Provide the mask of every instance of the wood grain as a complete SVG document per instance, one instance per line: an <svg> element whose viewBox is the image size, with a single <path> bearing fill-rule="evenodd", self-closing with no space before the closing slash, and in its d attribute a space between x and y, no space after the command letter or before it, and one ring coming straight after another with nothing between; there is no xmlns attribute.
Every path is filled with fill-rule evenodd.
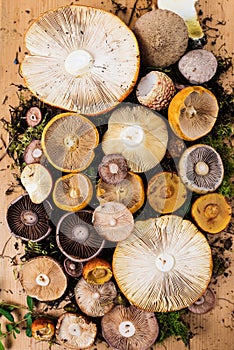
<svg viewBox="0 0 234 350"><path fill-rule="evenodd" d="M18 71L19 67L16 60L21 61L25 51L23 39L24 33L31 21L46 10L69 4L63 0L42 0L38 1L32 0L0 0L0 10L1 22L0 26L1 58L0 90L1 118L10 119L9 106L16 106L18 102L17 89L13 84L24 84L23 80ZM221 276L216 284L212 280L211 287L217 296L216 307L209 314L198 316L190 314L187 318L191 325L193 331L196 335L191 342L191 350L233 350L233 320L232 316L233 310L233 279L231 266L228 271L228 277ZM14 175L15 170L10 169L12 162L6 155L0 162L0 194L1 198L0 209L0 299L9 302L25 305L25 294L18 280L14 279L14 271L16 274L18 267L14 264L19 261L19 255L21 250L20 243L11 236L8 230L5 220L6 209L10 202L22 192L21 187L17 186ZM201 20L207 17L212 17L212 21L206 22L212 28L207 31L209 38L207 49L218 55L233 56L234 33L232 24L234 9L234 4L232 0L221 0L217 2L210 0L200 0L197 8L202 10ZM48 350L48 344L36 342L32 339L26 337L23 332L17 339L6 343L6 349L19 350ZM118 0L114 3L120 3L127 8L125 12L119 10L118 15L128 24L134 4L139 15L143 14L147 1ZM76 4L82 3L115 12L117 8L111 0L85 0L81 2L72 1ZM162 345L154 346L159 350L185 350L183 343L171 338ZM7 136L0 123L0 157L4 155L4 145L7 141ZM233 83L233 71L230 70L227 76L223 78L226 89L230 89ZM104 344L100 344L95 347L99 350L103 350L109 348ZM61 350L65 347L54 345L53 350ZM6 191L14 187L14 192L6 196ZM131 21L131 26L137 18L135 14ZM229 233L222 233L223 237L228 237ZM19 243L19 249L15 247L15 242ZM15 316L20 317L20 313Z"/></svg>

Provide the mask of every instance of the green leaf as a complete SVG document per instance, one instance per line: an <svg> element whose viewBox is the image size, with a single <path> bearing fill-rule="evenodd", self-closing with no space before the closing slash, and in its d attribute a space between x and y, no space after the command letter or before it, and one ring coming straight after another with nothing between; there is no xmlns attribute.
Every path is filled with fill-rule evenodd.
<svg viewBox="0 0 234 350"><path fill-rule="evenodd" d="M26 331L26 336L28 337L32 337L32 333L31 328L27 328Z"/></svg>
<svg viewBox="0 0 234 350"><path fill-rule="evenodd" d="M27 302L28 308L31 312L32 310L33 312L34 304L32 297L28 296L27 297Z"/></svg>
<svg viewBox="0 0 234 350"><path fill-rule="evenodd" d="M0 350L5 350L5 348L2 343L0 339Z"/></svg>
<svg viewBox="0 0 234 350"><path fill-rule="evenodd" d="M11 323L10 324L6 324L6 328L8 332L12 332L12 331L14 327Z"/></svg>
<svg viewBox="0 0 234 350"><path fill-rule="evenodd" d="M18 327L14 327L14 331L18 334L20 334L20 329Z"/></svg>
<svg viewBox="0 0 234 350"><path fill-rule="evenodd" d="M12 314L4 309L2 308L0 308L0 314L1 314L5 317L11 322L14 322L14 318Z"/></svg>

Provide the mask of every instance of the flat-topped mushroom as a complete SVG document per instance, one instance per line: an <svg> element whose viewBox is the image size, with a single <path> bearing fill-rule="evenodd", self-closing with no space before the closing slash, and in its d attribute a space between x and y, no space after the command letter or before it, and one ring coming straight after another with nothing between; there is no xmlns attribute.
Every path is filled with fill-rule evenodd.
<svg viewBox="0 0 234 350"><path fill-rule="evenodd" d="M43 239L49 235L51 231L50 219L50 215L52 210L51 204L47 201L42 204L36 204L32 202L28 194L25 194L18 197L13 201L10 204L7 210L6 218L9 229L12 234L16 237L22 240L27 241L37 242Z"/></svg>
<svg viewBox="0 0 234 350"><path fill-rule="evenodd" d="M164 214L173 212L180 208L185 202L187 197L187 192L186 188L182 182L177 174L169 172L161 172L151 177L148 183L147 196L148 201L151 207L156 211Z"/></svg>
<svg viewBox="0 0 234 350"><path fill-rule="evenodd" d="M49 195L52 189L53 183L52 177L50 173L47 169L46 167L39 163L33 163L25 166L21 173L21 177L20 177L22 185L24 186L30 197L33 203L39 204L43 202Z"/></svg>
<svg viewBox="0 0 234 350"><path fill-rule="evenodd" d="M115 285L112 281L106 282L100 285L96 285L86 282L84 278L81 278L78 282L75 288L74 292L76 301L81 311L87 315L94 317L98 317L102 316L111 310L115 306L113 301L117 295L117 291Z"/></svg>
<svg viewBox="0 0 234 350"><path fill-rule="evenodd" d="M219 108L217 99L211 91L201 86L190 86L184 88L177 93L172 99L169 105L168 110L168 120L173 132L179 137L185 140L191 141L196 140L209 133L213 127L216 121L218 114Z"/></svg>
<svg viewBox="0 0 234 350"><path fill-rule="evenodd" d="M77 172L83 170L89 166L94 157L94 150L99 141L99 135L97 130L93 123L83 116L73 113L63 113L54 117L48 122L43 130L41 141L43 150L50 163L56 168L65 172Z"/></svg>
<svg viewBox="0 0 234 350"><path fill-rule="evenodd" d="M42 115L41 111L38 107L34 106L33 105L26 113L26 122L29 127L34 127L40 124L40 123L42 119Z"/></svg>
<svg viewBox="0 0 234 350"><path fill-rule="evenodd" d="M151 67L166 67L173 64L178 61L185 52L188 45L188 30L184 20L177 13L170 11L161 9L157 9L152 11L147 12L137 19L133 30L138 40L143 65Z"/></svg>
<svg viewBox="0 0 234 350"><path fill-rule="evenodd" d="M42 159L43 153L42 149L41 142L40 140L34 140L29 143L29 144L25 149L23 157L26 164L36 163L40 163L41 159Z"/></svg>
<svg viewBox="0 0 234 350"><path fill-rule="evenodd" d="M128 172L127 162L125 158L120 154L108 154L103 157L103 158L101 162L98 167L98 171L99 175L103 181L109 184L117 184L120 182L127 176Z"/></svg>
<svg viewBox="0 0 234 350"><path fill-rule="evenodd" d="M95 209L93 213L93 224L97 232L102 238L112 242L116 242L124 240L130 235L133 230L134 226L134 219L130 211L124 204L116 202L106 202Z"/></svg>
<svg viewBox="0 0 234 350"><path fill-rule="evenodd" d="M100 204L104 204L106 202L119 202L123 204L133 213L140 209L144 203L145 197L144 185L142 180L140 176L132 172L128 172L126 177L120 183L116 184L108 184L100 179L96 186L96 191L97 199L99 200Z"/></svg>
<svg viewBox="0 0 234 350"><path fill-rule="evenodd" d="M97 233L92 223L93 212L86 210L81 210L76 212L64 214L60 219L57 225L56 232L56 240L59 248L65 256L72 260L76 262L82 262L87 261L98 255L104 246L105 242Z"/></svg>
<svg viewBox="0 0 234 350"><path fill-rule="evenodd" d="M137 308L132 305L130 307L126 307L122 305L118 305L109 312L103 316L101 322L102 330L102 334L104 338L107 342L113 349L124 350L148 350L154 343L158 336L159 328L157 320L154 313L148 312L143 311Z"/></svg>
<svg viewBox="0 0 234 350"><path fill-rule="evenodd" d="M44 13L31 23L25 35L25 42L28 53L24 58L21 67L21 72L29 89L40 99L51 105L67 110L89 115L95 115L109 110L125 99L132 90L137 79L139 70L139 50L137 41L133 33L125 23L117 16L104 10L88 6L68 5Z"/></svg>
<svg viewBox="0 0 234 350"><path fill-rule="evenodd" d="M83 316L78 314L68 313L63 313L58 319L56 327L56 338L60 344L67 348L76 349L85 349L90 347L94 343L96 336L97 332L97 328L96 324L88 320Z"/></svg>
<svg viewBox="0 0 234 350"><path fill-rule="evenodd" d="M84 208L88 205L91 200L93 193L93 189L92 184L89 178L84 174L79 173L77 174L69 174L57 179L55 183L52 196L53 196L53 200L57 207L63 210L70 211L76 211L80 210Z"/></svg>
<svg viewBox="0 0 234 350"><path fill-rule="evenodd" d="M228 225L231 219L232 209L230 205L224 196L218 193L210 193L199 197L196 199L192 206L191 210L191 214L194 220L199 227L206 232L215 234L220 232L225 229Z"/></svg>
<svg viewBox="0 0 234 350"><path fill-rule="evenodd" d="M54 259L50 257L46 256L39 256L34 258L33 258L24 263L20 272L20 281L25 291L28 295L37 299L41 301L51 301L55 300L59 298L65 293L67 286L67 279L65 274L62 268L58 262Z"/></svg>
<svg viewBox="0 0 234 350"><path fill-rule="evenodd" d="M213 291L209 288L207 288L203 295L191 305L187 308L192 312L198 314L204 314L208 312L214 308L215 304L215 296Z"/></svg>
<svg viewBox="0 0 234 350"><path fill-rule="evenodd" d="M202 194L215 191L220 185L223 179L224 173L224 169L221 157L215 149L210 146L203 144L196 144L186 149L183 153L179 161L179 175L181 179L187 188L194 192Z"/></svg>
<svg viewBox="0 0 234 350"><path fill-rule="evenodd" d="M149 170L158 165L165 155L168 138L167 126L162 116L158 113L144 106L129 104L124 104L112 112L108 121L108 129L103 137L102 144L102 148L105 154L108 154L116 152L116 150L126 158L129 169L134 172L144 172Z"/></svg>
<svg viewBox="0 0 234 350"><path fill-rule="evenodd" d="M212 257L210 247L204 235L200 233L193 223L178 216L174 215L165 215L155 219L150 219L143 221L136 221L133 233L124 241L118 243L113 256L113 273L116 281L121 291L132 304L141 309L151 312L165 312L178 310L186 307L195 302L206 289L212 274Z"/></svg>

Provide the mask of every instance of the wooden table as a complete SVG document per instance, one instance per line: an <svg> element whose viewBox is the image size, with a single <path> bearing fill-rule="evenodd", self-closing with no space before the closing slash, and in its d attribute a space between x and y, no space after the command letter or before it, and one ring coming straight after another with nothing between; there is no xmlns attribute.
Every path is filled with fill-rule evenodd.
<svg viewBox="0 0 234 350"><path fill-rule="evenodd" d="M22 60L25 52L23 38L24 33L31 21L43 12L49 9L68 4L66 0L1 0L0 4L1 14L1 24L0 28L1 38L1 68L0 81L1 87L0 92L1 118L10 119L9 106L16 106L18 102L17 89L13 84L23 84L23 80L18 73L19 66L17 62ZM219 278L217 284L211 284L211 288L215 291L217 299L215 308L209 313L202 316L191 315L186 319L190 322L193 332L197 334L191 341L191 350L232 350L233 346L233 277L229 270L227 279L223 276ZM0 190L1 199L0 206L0 299L9 302L25 305L25 295L19 282L15 277L18 267L13 264L19 260L20 250L16 250L15 245L16 241L10 234L5 223L5 216L7 205L23 191L17 185L11 168L12 160L7 156L0 161L0 173L1 177ZM202 18L212 16L212 21L207 23L214 29L209 30L209 42L206 48L218 55L229 56L233 55L233 46L234 40L233 23L234 3L230 0L213 1L209 0L200 0L197 7L202 10ZM115 11L117 2L127 7L127 12L119 11L118 14L127 24L131 15L132 9L135 3L139 15L143 14L144 10L139 10L140 6L145 8L146 0L133 1L129 0L119 0L115 1L107 0L85 0L80 2L108 10ZM6 349L19 350L43 350L48 349L48 345L26 337L23 332L16 339L6 343ZM181 350L185 349L183 343L171 338L162 345L157 345L154 349ZM7 142L7 136L1 125L0 156L4 154L4 142ZM224 83L229 89L233 78L233 72L229 71ZM107 349L106 344L97 344L96 349ZM64 348L54 345L53 350L60 350ZM6 191L13 188L14 190L9 196ZM135 22L136 16L132 17L131 25ZM80 0L72 2L78 4Z"/></svg>

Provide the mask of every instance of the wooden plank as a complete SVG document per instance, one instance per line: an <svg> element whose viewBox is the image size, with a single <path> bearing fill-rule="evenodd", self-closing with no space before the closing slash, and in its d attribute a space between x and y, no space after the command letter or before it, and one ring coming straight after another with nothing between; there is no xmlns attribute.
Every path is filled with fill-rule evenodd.
<svg viewBox="0 0 234 350"><path fill-rule="evenodd" d="M17 89L13 84L24 84L23 80L18 73L19 67L16 58L21 62L25 51L23 39L24 32L32 20L45 11L60 6L67 5L67 1L61 0L42 0L38 1L30 0L1 0L0 5L1 22L0 29L1 41L0 92L1 118L9 119L9 105L14 106L18 104ZM217 306L209 314L201 316L191 315L186 318L191 324L193 332L197 334L191 341L191 350L231 350L233 346L232 336L233 328L232 310L233 306L233 277L229 271L228 277L222 276L215 285L213 280L211 286L217 297ZM25 305L25 295L18 280L14 279L14 273L17 269L13 262L19 261L19 254L21 250L19 241L19 248L15 247L16 240L10 235L5 222L6 209L10 202L22 192L21 188L16 186L16 182L13 175L14 171L9 168L12 162L7 156L0 161L0 193L1 197L0 206L0 299L9 302ZM230 0L221 0L217 2L209 0L200 0L198 6L203 11L202 18L212 16L212 21L207 23L212 27L207 33L211 36L207 48L217 55L233 56L234 33L232 23L232 16L234 9L234 3ZM148 1L119 0L115 1L107 0L86 0L82 1L72 1L76 4L84 3L114 12L119 8L114 4L120 3L127 8L118 11L118 15L127 23L131 17L133 6L137 8L138 15L143 14L144 10L139 9L146 7ZM5 348L15 350L25 350L29 349L42 350L48 349L47 344L37 342L26 337L23 331L16 341L8 341ZM180 350L186 349L182 343L170 338L165 344L156 346L155 349ZM229 89L233 80L233 72L229 71L229 75L225 79L225 86ZM0 134L7 144L7 136L0 124ZM0 140L0 158L4 153L4 142ZM98 350L108 349L105 344L97 344ZM10 195L6 195L6 190L14 187L14 192ZM54 345L53 350L60 350L64 347ZM132 16L131 26L134 22L137 16ZM19 317L23 313L19 313L15 316ZM223 234L224 239L228 236Z"/></svg>

